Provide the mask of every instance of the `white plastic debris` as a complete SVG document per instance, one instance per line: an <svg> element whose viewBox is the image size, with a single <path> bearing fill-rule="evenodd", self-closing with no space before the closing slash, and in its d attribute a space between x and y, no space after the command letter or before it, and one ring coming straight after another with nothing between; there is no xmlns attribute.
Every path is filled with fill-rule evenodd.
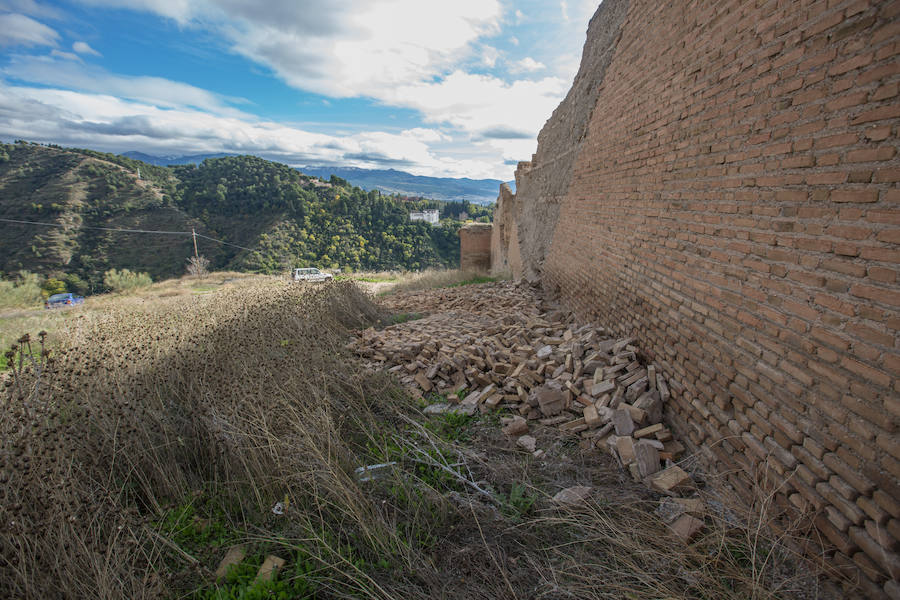
<svg viewBox="0 0 900 600"><path fill-rule="evenodd" d="M396 465L396 462L390 462L384 463L359 467L355 470L356 477L359 482L363 482L377 479L385 475L389 468Z"/></svg>

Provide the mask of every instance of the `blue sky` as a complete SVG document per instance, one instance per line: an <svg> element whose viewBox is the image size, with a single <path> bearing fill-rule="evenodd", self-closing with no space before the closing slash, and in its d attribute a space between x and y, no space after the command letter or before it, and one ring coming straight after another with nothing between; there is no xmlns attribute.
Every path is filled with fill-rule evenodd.
<svg viewBox="0 0 900 600"><path fill-rule="evenodd" d="M567 92L578 67L587 24L599 3L592 1L429 0L89 0L44 3L37 0L0 0L0 140L22 139L117 152L132 150L164 155L221 152L255 154L296 166L318 164L399 169L422 175L511 179L516 161L528 159L535 150L537 132Z"/></svg>

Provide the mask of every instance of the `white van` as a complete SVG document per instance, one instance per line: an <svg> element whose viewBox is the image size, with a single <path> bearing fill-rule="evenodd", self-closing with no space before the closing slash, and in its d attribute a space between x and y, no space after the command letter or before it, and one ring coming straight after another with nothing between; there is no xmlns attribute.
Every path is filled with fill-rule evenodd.
<svg viewBox="0 0 900 600"><path fill-rule="evenodd" d="M293 280L298 281L321 282L333 280L333 274L322 272L316 268L296 268L293 272Z"/></svg>

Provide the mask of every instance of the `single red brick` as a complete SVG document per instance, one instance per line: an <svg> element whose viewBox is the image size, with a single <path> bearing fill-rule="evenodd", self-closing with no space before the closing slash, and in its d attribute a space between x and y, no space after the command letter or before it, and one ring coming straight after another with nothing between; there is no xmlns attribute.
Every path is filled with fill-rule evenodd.
<svg viewBox="0 0 900 600"><path fill-rule="evenodd" d="M876 170L874 174L874 180L876 183L889 182L895 182L900 181L900 168L893 167L895 168L888 168ZM892 191L897 192L897 189Z"/></svg>
<svg viewBox="0 0 900 600"><path fill-rule="evenodd" d="M873 54L865 54L855 56L841 62L836 63L829 68L828 74L831 76L842 74L852 70L861 68L871 63L873 59Z"/></svg>
<svg viewBox="0 0 900 600"><path fill-rule="evenodd" d="M878 101L892 98L898 95L898 91L900 91L900 85L896 82L894 82L889 84L883 85L873 92L870 99L872 101Z"/></svg>
<svg viewBox="0 0 900 600"><path fill-rule="evenodd" d="M869 278L879 282L892 283L897 280L898 271L878 266L869 266L868 269L867 274Z"/></svg>
<svg viewBox="0 0 900 600"><path fill-rule="evenodd" d="M900 228L896 229L886 229L879 232L876 236L876 238L878 241L896 244L900 244Z"/></svg>
<svg viewBox="0 0 900 600"><path fill-rule="evenodd" d="M887 105L889 106L884 106L864 112L852 119L851 124L856 125L881 120L890 119L894 119L900 116L900 105Z"/></svg>
<svg viewBox="0 0 900 600"><path fill-rule="evenodd" d="M870 162L890 160L896 153L895 147L890 146L885 146L878 148L849 151L845 158L845 162Z"/></svg>
<svg viewBox="0 0 900 600"><path fill-rule="evenodd" d="M833 225L827 228L826 234L833 236L851 240L862 240L868 238L872 232L870 229L863 227L848 226L842 225Z"/></svg>
<svg viewBox="0 0 900 600"><path fill-rule="evenodd" d="M833 135L816 138L814 142L814 147L817 149L834 148L832 147L855 145L859 139L859 135L855 133L842 133Z"/></svg>
<svg viewBox="0 0 900 600"><path fill-rule="evenodd" d="M815 173L806 175L806 183L809 185L832 185L845 183L848 177L848 173L841 171L829 172Z"/></svg>
<svg viewBox="0 0 900 600"><path fill-rule="evenodd" d="M878 190L861 190L842 189L838 190L833 190L830 194L830 200L833 202L840 202L869 203L878 201Z"/></svg>

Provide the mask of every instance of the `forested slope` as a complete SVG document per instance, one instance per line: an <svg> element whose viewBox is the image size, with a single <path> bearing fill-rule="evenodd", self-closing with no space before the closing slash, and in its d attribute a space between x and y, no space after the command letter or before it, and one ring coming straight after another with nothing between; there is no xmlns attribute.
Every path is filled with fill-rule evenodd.
<svg viewBox="0 0 900 600"><path fill-rule="evenodd" d="M289 166L250 156L209 159L198 165L159 167L117 155L19 142L0 146L0 219L30 221L51 225L0 222L0 271L7 275L24 269L48 275L76 274L89 282L99 283L105 270L126 268L150 273L155 279L180 275L193 249L190 230L198 231L200 252L210 260L212 268L275 273L296 266L354 269L414 269L451 266L458 264L458 223L451 219L436 227L409 220L408 212L427 206L442 208L442 216L459 215L460 206L431 201L411 202L354 187L338 177L328 182L304 175ZM152 234L111 231L123 229L176 232Z"/></svg>

